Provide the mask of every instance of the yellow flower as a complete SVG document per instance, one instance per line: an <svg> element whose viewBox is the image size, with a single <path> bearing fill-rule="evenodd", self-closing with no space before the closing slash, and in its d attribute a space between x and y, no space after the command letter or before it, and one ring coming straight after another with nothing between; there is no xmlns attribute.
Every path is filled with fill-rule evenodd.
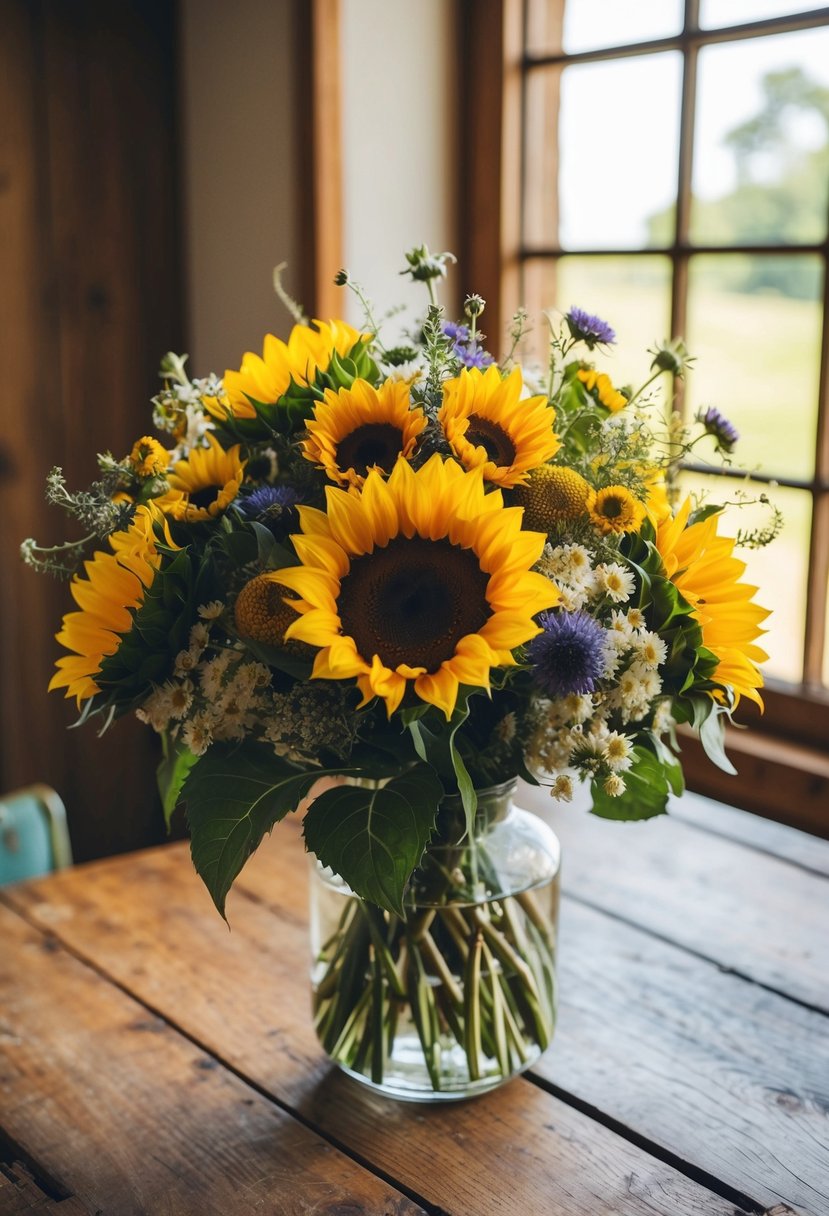
<svg viewBox="0 0 829 1216"><path fill-rule="evenodd" d="M276 646L284 645L286 628L297 619L297 612L284 598L283 589L266 575L258 575L244 585L237 598L234 608L234 618L237 630L242 637Z"/></svg>
<svg viewBox="0 0 829 1216"><path fill-rule="evenodd" d="M130 466L138 477L149 478L161 475L166 471L169 461L169 454L160 442L153 437L145 436L135 442L129 457Z"/></svg>
<svg viewBox="0 0 829 1216"><path fill-rule="evenodd" d="M444 401L437 418L457 458L468 468L482 466L484 479L506 488L526 483L528 471L545 464L560 449L560 441L554 431L554 412L543 395L521 399L522 381L520 369L516 368L503 380L497 366L493 365L485 370L464 369L458 377L444 383Z"/></svg>
<svg viewBox="0 0 829 1216"><path fill-rule="evenodd" d="M753 642L764 632L760 625L770 612L752 601L758 588L739 582L746 569L745 563L733 556L734 539L718 535L716 514L687 527L691 504L687 499L675 518L662 521L656 529L656 545L668 576L691 607L702 629L703 643L719 660L714 680L733 689L735 707L743 695L764 707L758 691L764 683L756 664L769 656Z"/></svg>
<svg viewBox="0 0 829 1216"><path fill-rule="evenodd" d="M608 375L604 373L599 373L592 369L580 369L577 374L578 379L584 383L588 391L595 392L599 402L612 412L618 412L628 404L628 398L614 387Z"/></svg>
<svg viewBox="0 0 829 1216"><path fill-rule="evenodd" d="M362 486L367 472L372 467L389 474L400 456L408 460L413 453L418 437L426 426L426 417L420 407L410 408L408 384L388 379L378 390L364 380L356 379L350 389L325 390L325 401L315 406L314 417L307 424L308 438L303 441L303 455L324 469L329 478L343 485Z"/></svg>
<svg viewBox="0 0 829 1216"><path fill-rule="evenodd" d="M271 334L265 336L262 357L252 352L245 353L240 370L226 370L223 380L224 395L222 399L205 399L205 406L212 415L221 420L230 415L237 418L256 418L256 412L249 399L265 404L275 404L286 392L293 381L302 386L312 383L318 371L326 372L335 351L341 357L346 356L360 340L367 337L343 321L333 320L327 323L315 321L316 330L307 325L294 325L287 343Z"/></svg>
<svg viewBox="0 0 829 1216"><path fill-rule="evenodd" d="M529 474L525 485L516 488L513 496L514 502L524 508L524 525L529 528L550 533L560 525L586 516L595 498L595 492L586 480L575 470L562 466L543 465Z"/></svg>
<svg viewBox="0 0 829 1216"><path fill-rule="evenodd" d="M436 454L416 473L405 459L398 461L388 479L370 470L361 492L327 488L327 512L300 506L302 533L292 539L301 564L265 575L302 597L294 605L301 615L285 633L319 648L312 676L327 679L356 679L366 703L373 696L383 697L389 716L398 708L407 690L451 717L460 684L489 688L491 668L513 664L512 650L540 632L533 615L559 602L555 585L530 569L540 556L546 537L521 529L521 510L504 506L500 491L486 494L480 469L470 472Z"/></svg>
<svg viewBox="0 0 829 1216"><path fill-rule="evenodd" d="M591 522L605 535L638 531L646 515L646 509L643 503L636 499L626 487L619 485L612 485L597 492L594 502L589 510Z"/></svg>
<svg viewBox="0 0 829 1216"><path fill-rule="evenodd" d="M108 540L114 553L96 552L91 560L84 563L86 578L76 575L70 586L71 594L81 610L64 615L61 631L56 635L58 643L76 653L57 659L57 670L49 685L49 691L65 687L65 697L75 696L79 707L82 701L91 698L101 690L94 680L105 657L115 654L133 624L133 611L139 608L161 562L161 555L157 552L153 524L159 518L153 507L139 506L128 529L113 533ZM174 547L165 522L165 542Z"/></svg>
<svg viewBox="0 0 829 1216"><path fill-rule="evenodd" d="M239 458L240 446L236 445L225 451L215 436L208 433L205 437L210 447L193 449L187 458L177 462L167 479L171 490L154 500L163 511L174 519L192 523L208 520L217 516L236 498L243 478L245 465Z"/></svg>

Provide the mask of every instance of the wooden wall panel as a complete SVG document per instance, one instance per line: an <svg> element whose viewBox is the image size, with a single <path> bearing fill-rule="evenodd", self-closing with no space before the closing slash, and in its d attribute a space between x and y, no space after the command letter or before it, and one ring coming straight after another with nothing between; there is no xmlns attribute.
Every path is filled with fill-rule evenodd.
<svg viewBox="0 0 829 1216"><path fill-rule="evenodd" d="M95 452L109 449L121 456L148 426L148 399L155 390L159 355L183 344L177 230L176 139L176 13L170 0L0 0L0 368L0 491L2 498L0 605L0 711L0 791L41 779L54 785L66 801L77 860L145 845L161 838L163 829L154 786L155 740L135 720L119 722L103 741L91 727L66 731L74 718L73 705L45 692L58 647L52 638L71 602L67 587L22 567L17 551L21 538L32 535L45 544L65 538L66 520L43 502L43 481L52 464L62 464L72 487L81 488L96 475Z"/></svg>

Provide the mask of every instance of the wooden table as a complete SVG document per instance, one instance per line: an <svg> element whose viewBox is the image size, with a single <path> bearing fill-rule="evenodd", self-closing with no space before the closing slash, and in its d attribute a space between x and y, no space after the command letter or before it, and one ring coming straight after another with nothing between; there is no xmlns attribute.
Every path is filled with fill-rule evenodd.
<svg viewBox="0 0 829 1216"><path fill-rule="evenodd" d="M366 1091L330 1066L314 1040L309 1018L305 864L297 828L283 823L253 860L229 901L230 933L214 911L181 843L102 861L0 892L0 1212L75 1216L300 1214L411 1216L416 1213L523 1216L652 1216L829 1213L829 933L829 844L688 795L671 816L648 824L615 825L562 806L552 817L564 845L560 1022L554 1046L530 1074L483 1098L442 1108L397 1104ZM525 791L523 802L549 810L545 793Z"/></svg>

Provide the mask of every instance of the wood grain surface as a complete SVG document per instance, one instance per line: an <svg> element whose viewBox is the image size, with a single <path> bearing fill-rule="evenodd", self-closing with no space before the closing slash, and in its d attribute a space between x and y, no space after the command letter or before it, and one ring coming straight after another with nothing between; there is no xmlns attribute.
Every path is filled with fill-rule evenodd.
<svg viewBox="0 0 829 1216"><path fill-rule="evenodd" d="M4 993L0 1047L0 1084L3 1132L27 1161L37 1161L53 1180L92 1211L121 1216L148 1214L260 1213L278 1196L278 1211L286 1214L373 1211L396 1216L413 1216L422 1210L279 1108L91 968L67 953L52 936L31 928L10 910L0 907L0 933L5 946L0 962L0 990Z"/></svg>
<svg viewBox="0 0 829 1216"><path fill-rule="evenodd" d="M565 855L564 872L568 894L676 944L738 974L824 1012L829 1011L829 935L826 931L829 890L825 878L788 861L711 832L703 832L673 814L642 823L604 821L579 809L553 804L546 790L522 788L520 803L544 816L558 834Z"/></svg>
<svg viewBox="0 0 829 1216"><path fill-rule="evenodd" d="M231 933L218 919L181 845L94 865L89 882L81 869L6 892L7 901L269 1096L431 1207L453 1212L508 1212L520 1169L522 1211L590 1213L608 1211L759 1211L785 1200L817 1215L827 1203L822 1159L826 1121L818 1078L827 1058L823 1017L590 908L565 900L561 1027L554 1047L534 1076L469 1105L427 1112L378 1099L330 1069L313 1036L308 1016L305 862L294 823L287 823L263 847L245 872L230 905ZM500 1162L481 1197L476 1162L483 1157ZM633 1171L643 1190L632 1195L626 1181Z"/></svg>

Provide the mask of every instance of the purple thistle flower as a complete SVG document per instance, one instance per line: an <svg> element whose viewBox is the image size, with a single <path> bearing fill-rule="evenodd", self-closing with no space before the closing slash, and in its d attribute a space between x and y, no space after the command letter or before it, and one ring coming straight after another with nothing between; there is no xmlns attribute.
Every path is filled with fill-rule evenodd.
<svg viewBox="0 0 829 1216"><path fill-rule="evenodd" d="M604 670L604 649L605 629L585 611L568 612L544 612L538 619L544 631L533 639L528 646L528 656L532 664L535 683L551 698L593 692Z"/></svg>
<svg viewBox="0 0 829 1216"><path fill-rule="evenodd" d="M295 508L301 497L292 487L265 485L254 490L248 495L237 498L235 505L247 518L263 524L279 539L298 527L298 514Z"/></svg>
<svg viewBox="0 0 829 1216"><path fill-rule="evenodd" d="M584 310L572 306L565 315L565 319L573 339L584 341L590 351L598 345L613 344L616 339L616 334L610 325L597 316L589 314Z"/></svg>
<svg viewBox="0 0 829 1216"><path fill-rule="evenodd" d="M734 425L716 408L712 406L698 413L697 418L704 428L706 433L714 437L716 441L717 449L730 454L739 439L739 433Z"/></svg>

